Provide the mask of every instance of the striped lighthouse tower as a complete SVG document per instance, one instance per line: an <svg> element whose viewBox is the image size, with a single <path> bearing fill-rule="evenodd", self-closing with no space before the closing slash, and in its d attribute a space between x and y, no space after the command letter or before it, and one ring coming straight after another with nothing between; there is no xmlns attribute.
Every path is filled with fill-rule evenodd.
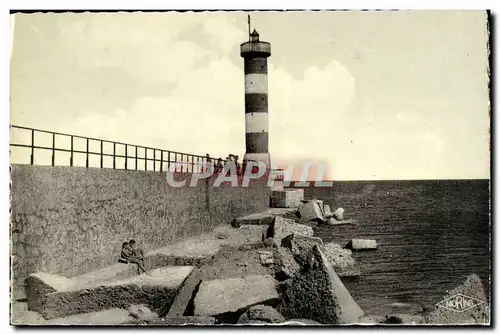
<svg viewBox="0 0 500 335"><path fill-rule="evenodd" d="M251 161L264 163L267 169L270 170L270 156L268 150L268 90L267 59L271 54L271 45L267 42L259 41L259 35L255 29L250 34L250 16L248 17L249 35L249 41L240 45L240 54L244 61L245 89L245 112L246 152L243 159L244 163Z"/></svg>

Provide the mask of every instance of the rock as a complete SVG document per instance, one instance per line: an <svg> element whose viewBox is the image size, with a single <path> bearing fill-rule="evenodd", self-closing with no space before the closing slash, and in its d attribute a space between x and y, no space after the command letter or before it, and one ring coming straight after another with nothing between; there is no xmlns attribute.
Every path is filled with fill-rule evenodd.
<svg viewBox="0 0 500 335"><path fill-rule="evenodd" d="M313 200L299 205L298 209L300 213L301 218L307 221L316 221L323 222L325 221L322 210L318 202Z"/></svg>
<svg viewBox="0 0 500 335"><path fill-rule="evenodd" d="M346 244L346 248L353 250L359 251L362 250L376 250L377 248L377 242L376 240L368 239L351 239L347 245Z"/></svg>
<svg viewBox="0 0 500 335"><path fill-rule="evenodd" d="M332 214L331 209L329 205L324 205L323 209L325 218L328 219L333 218L333 212Z"/></svg>
<svg viewBox="0 0 500 335"><path fill-rule="evenodd" d="M276 216L272 223L269 225L266 236L268 238L273 238L277 245L280 246L282 239L291 234L298 234L306 236L313 236L314 233L312 228L306 225L296 223L292 220L288 219L278 216Z"/></svg>
<svg viewBox="0 0 500 335"><path fill-rule="evenodd" d="M273 308L269 306L263 305L257 305L249 308L238 320L238 324L248 324L252 321L262 321L266 323L270 323L272 324L285 322L285 318L277 311Z"/></svg>
<svg viewBox="0 0 500 335"><path fill-rule="evenodd" d="M199 316L215 316L226 313L246 311L245 310L254 305L262 304L275 306L279 303L280 298L276 289L276 281L270 276L261 276L257 275L240 278L231 278L206 281L202 281L194 300L194 315Z"/></svg>
<svg viewBox="0 0 500 335"><path fill-rule="evenodd" d="M425 317L425 323L432 324L467 324L471 323L478 324L490 324L490 310L481 280L475 273L468 276L462 284L449 292L437 303L437 307L427 315Z"/></svg>
<svg viewBox="0 0 500 335"><path fill-rule="evenodd" d="M263 265L269 265L274 263L274 260L272 251L258 251L259 259L260 263Z"/></svg>
<svg viewBox="0 0 500 335"><path fill-rule="evenodd" d="M273 253L275 261L276 276L278 280L285 280L293 277L297 273L299 273L300 267L289 250L282 247L278 247Z"/></svg>
<svg viewBox="0 0 500 335"><path fill-rule="evenodd" d="M216 238L219 239L226 239L230 236L225 232L219 232L221 231L217 232L216 233Z"/></svg>
<svg viewBox="0 0 500 335"><path fill-rule="evenodd" d="M158 314L150 310L149 307L146 306L142 304L140 305L132 305L129 307L129 311L130 315L139 320L150 320L158 318Z"/></svg>
<svg viewBox="0 0 500 335"><path fill-rule="evenodd" d="M266 247L277 248L277 245L273 238L266 238L263 242L264 246Z"/></svg>
<svg viewBox="0 0 500 335"><path fill-rule="evenodd" d="M401 324L412 325L421 324L423 320L423 317L419 315L401 314L392 314L392 315L385 316L387 317L380 323L389 324Z"/></svg>
<svg viewBox="0 0 500 335"><path fill-rule="evenodd" d="M288 282L286 289L283 293L283 301L280 307L280 312L288 319L301 318L310 319L325 324L347 324L357 322L364 314L345 287L319 246L314 246L310 256L311 262L311 267L306 271L297 275Z"/></svg>
<svg viewBox="0 0 500 335"><path fill-rule="evenodd" d="M312 250L315 245L323 246L323 243L321 239L316 237L305 236L297 234L291 234L284 238L282 242L281 246L288 249L291 253L299 265L303 267L308 264L308 257Z"/></svg>
<svg viewBox="0 0 500 335"><path fill-rule="evenodd" d="M342 208L338 208L338 210L337 208L333 214L333 216L335 219L340 221L343 220L344 216L344 209Z"/></svg>
<svg viewBox="0 0 500 335"><path fill-rule="evenodd" d="M326 243L322 249L326 257L339 277L355 277L360 276L361 272L360 268L352 256L352 251L344 249L339 245L334 243Z"/></svg>

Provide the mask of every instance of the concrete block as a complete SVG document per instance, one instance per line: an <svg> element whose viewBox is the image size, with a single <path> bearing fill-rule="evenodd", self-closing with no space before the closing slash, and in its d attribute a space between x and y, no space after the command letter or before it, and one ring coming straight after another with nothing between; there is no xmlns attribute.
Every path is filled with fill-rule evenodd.
<svg viewBox="0 0 500 335"><path fill-rule="evenodd" d="M25 280L25 290L29 310L41 313L43 299L45 295L51 293L68 288L74 285L73 281L65 277L53 274L43 272L39 272L28 275Z"/></svg>
<svg viewBox="0 0 500 335"><path fill-rule="evenodd" d="M333 214L333 216L335 219L340 221L344 219L344 209L342 208L338 208L338 210L337 208Z"/></svg>
<svg viewBox="0 0 500 335"><path fill-rule="evenodd" d="M132 305L144 304L158 310L168 304L172 304L174 297L186 278L194 268L190 266L184 267L166 267L153 270L148 273L120 280L103 282L102 283L96 282L89 285L78 285L51 293L44 295L41 314L47 319L51 319L70 315L93 312L115 308L120 308L127 309Z"/></svg>
<svg viewBox="0 0 500 335"><path fill-rule="evenodd" d="M145 265L146 269L152 269L167 266L200 266L207 263L220 251L221 241L216 238L212 239L205 236L203 238L195 237L189 238L179 243L169 246L148 252L145 257Z"/></svg>
<svg viewBox="0 0 500 335"><path fill-rule="evenodd" d="M286 189L282 191L275 191L271 192L271 199L272 207L283 208L297 208L301 203L304 198L304 189Z"/></svg>
<svg viewBox="0 0 500 335"><path fill-rule="evenodd" d="M329 205L324 205L323 209L324 215L326 219L329 219L333 217L333 212L332 214L331 209Z"/></svg>
<svg viewBox="0 0 500 335"><path fill-rule="evenodd" d="M243 216L236 219L241 225L267 225L271 224L276 216L281 216L286 215L292 213L297 210L293 208L271 208L266 211Z"/></svg>
<svg viewBox="0 0 500 335"><path fill-rule="evenodd" d="M353 250L357 251L368 250L376 250L377 248L377 241L372 239L351 239L349 243L347 244L347 248Z"/></svg>
<svg viewBox="0 0 500 335"><path fill-rule="evenodd" d="M277 216L269 226L267 231L266 238L273 238L276 244L279 246L281 245L282 239L291 234L297 234L305 236L313 236L314 232L312 227L305 225L299 224L292 220Z"/></svg>
<svg viewBox="0 0 500 335"><path fill-rule="evenodd" d="M201 283L194 300L194 315L201 316L207 315L214 316L230 313L243 312L252 306L261 304L277 306L280 298L276 289L276 281L270 276L249 276L241 278L233 278L205 281Z"/></svg>
<svg viewBox="0 0 500 335"><path fill-rule="evenodd" d="M308 201L310 202L300 204L298 208L302 219L309 221L314 220L322 222L326 221L325 220L323 214L323 213L318 202L316 201Z"/></svg>
<svg viewBox="0 0 500 335"><path fill-rule="evenodd" d="M337 220L333 217L328 219L327 218L327 223L331 225L335 225L352 224L356 222L356 221L352 219L346 220Z"/></svg>

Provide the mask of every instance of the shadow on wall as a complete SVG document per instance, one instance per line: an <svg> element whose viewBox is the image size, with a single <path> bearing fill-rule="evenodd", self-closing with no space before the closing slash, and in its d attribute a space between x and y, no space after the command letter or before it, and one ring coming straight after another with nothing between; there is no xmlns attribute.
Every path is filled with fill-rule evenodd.
<svg viewBox="0 0 500 335"><path fill-rule="evenodd" d="M11 191L12 283L14 287L22 287L24 279L31 272L42 271L71 277L107 266L117 261L123 241L135 238L148 250L168 245L183 238L209 231L219 224L229 223L234 217L268 209L270 191L263 182L253 182L249 188L231 187L226 182L220 187L211 187L212 181L200 181L196 187L172 187L167 184L165 174L160 172L119 170L92 168L14 165L11 171Z"/></svg>

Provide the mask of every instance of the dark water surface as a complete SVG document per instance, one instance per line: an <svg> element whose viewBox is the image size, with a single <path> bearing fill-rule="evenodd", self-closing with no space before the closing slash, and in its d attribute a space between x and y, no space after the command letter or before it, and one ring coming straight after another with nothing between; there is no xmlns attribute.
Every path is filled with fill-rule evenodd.
<svg viewBox="0 0 500 335"><path fill-rule="evenodd" d="M475 273L481 277L487 296L489 296L490 252L489 180L468 180L448 181L401 181L335 182L333 188L305 188L305 199L316 197L334 208L341 207L345 209L344 217L356 219L358 224L337 226L318 226L314 235L320 237L326 242L334 242L345 245L350 238L360 238L377 239L379 246L377 251L353 252L353 256L361 266L362 276L356 279L343 280L345 284L360 306L369 314L378 314L383 306L396 302L418 304L428 308L437 303L446 292L461 283L467 275Z"/></svg>

